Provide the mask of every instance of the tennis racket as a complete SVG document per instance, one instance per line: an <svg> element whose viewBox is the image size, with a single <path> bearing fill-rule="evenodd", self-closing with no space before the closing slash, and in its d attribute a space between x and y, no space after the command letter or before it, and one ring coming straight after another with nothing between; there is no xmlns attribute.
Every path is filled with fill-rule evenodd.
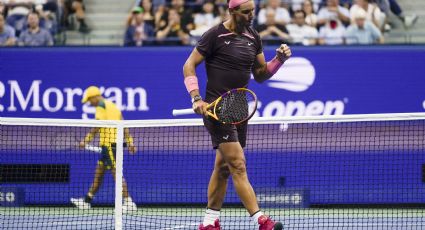
<svg viewBox="0 0 425 230"><path fill-rule="evenodd" d="M57 151L73 151L82 150L79 146L79 144L82 139L79 135L81 133L73 133L69 131L67 132L57 132L51 141L50 148L51 148ZM91 152L100 153L102 152L102 148L98 146L88 144L84 146L84 150Z"/></svg>
<svg viewBox="0 0 425 230"><path fill-rule="evenodd" d="M256 110L257 106L257 98L256 94L252 91L248 89L244 88L236 88L229 91L223 94L214 101L207 106L207 115L211 117L224 124L234 124L234 125L242 123L250 119L254 114ZM173 116L193 114L196 112L191 108L189 109L177 109L173 110Z"/></svg>

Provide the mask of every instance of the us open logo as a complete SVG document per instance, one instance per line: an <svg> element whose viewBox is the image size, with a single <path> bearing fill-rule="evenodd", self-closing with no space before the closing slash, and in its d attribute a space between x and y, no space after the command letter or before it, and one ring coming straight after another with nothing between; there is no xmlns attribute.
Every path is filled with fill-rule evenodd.
<svg viewBox="0 0 425 230"><path fill-rule="evenodd" d="M315 99L307 101L303 100L290 100L285 96L280 96L279 93L274 94L268 93L268 95L272 95L273 98L264 97L263 101L259 100L257 106L257 110L254 116L259 117L290 116L304 116L327 115L339 115L344 114L346 104L349 100L345 97L337 97L340 99ZM285 63L276 73L276 74L265 83L268 87L295 93L302 93L308 90L315 83L316 77L316 71L314 65L307 58L299 57L292 57L285 62Z"/></svg>
<svg viewBox="0 0 425 230"><path fill-rule="evenodd" d="M287 90L293 92L302 92L308 90L309 87L313 85L316 75L315 68L308 59L304 58L297 57L295 58L291 58L286 61L283 67L279 69L273 77L269 80L267 84L269 87Z"/></svg>

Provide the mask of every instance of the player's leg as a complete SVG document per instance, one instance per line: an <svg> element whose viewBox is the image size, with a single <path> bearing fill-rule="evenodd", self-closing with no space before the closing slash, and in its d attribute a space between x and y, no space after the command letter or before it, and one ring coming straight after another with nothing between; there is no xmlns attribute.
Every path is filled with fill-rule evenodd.
<svg viewBox="0 0 425 230"><path fill-rule="evenodd" d="M208 203L203 222L199 229L205 228L210 225L219 228L218 220L220 215L220 210L222 206L226 192L228 183L228 179L230 174L229 170L219 150L217 148L216 153L216 157L213 171L211 175L208 187Z"/></svg>
<svg viewBox="0 0 425 230"><path fill-rule="evenodd" d="M208 191L208 208L219 210L221 209L224 199L227 190L228 180L230 173L229 169L220 151L220 150L216 149L216 157L213 171L209 182Z"/></svg>
<svg viewBox="0 0 425 230"><path fill-rule="evenodd" d="M95 173L94 179L92 184L89 190L88 195L90 195L92 199L93 197L98 191L103 182L104 174L106 169L104 165L101 161L99 161L96 168Z"/></svg>
<svg viewBox="0 0 425 230"><path fill-rule="evenodd" d="M219 149L222 154L223 158L227 164L230 171L235 189L237 193L248 212L252 215L259 210L259 206L258 206L255 193L248 179L246 167L246 162L242 147L239 142L228 142L226 143L222 143L219 145Z"/></svg>
<svg viewBox="0 0 425 230"><path fill-rule="evenodd" d="M71 202L77 207L80 209L90 209L91 207L91 203L94 196L97 192L102 184L105 170L105 167L102 161L98 161L98 163L96 167L95 174L93 181L88 192L84 198L71 198Z"/></svg>
<svg viewBox="0 0 425 230"><path fill-rule="evenodd" d="M122 188L123 200L124 200L123 204L123 208L124 212L130 212L135 211L137 210L137 206L133 201L130 195L129 195L127 183L123 177L122 184ZM116 179L116 171L114 167L111 171L112 174L115 182Z"/></svg>
<svg viewBox="0 0 425 230"><path fill-rule="evenodd" d="M253 221L259 225L259 230L280 230L283 228L281 223L272 221L269 217L265 216L260 209L257 202L256 195L248 178L246 167L246 162L244 153L242 148L240 142L228 142L226 143L222 143L219 145L219 149L222 154L224 159L228 166L230 171L235 189L242 202L249 213Z"/></svg>
<svg viewBox="0 0 425 230"><path fill-rule="evenodd" d="M128 191L128 187L126 182L124 178L123 177L122 184L122 189L123 187L122 191L123 197L126 198L130 196ZM114 182L116 179L116 169L114 168L115 169L111 169L111 172L113 176Z"/></svg>

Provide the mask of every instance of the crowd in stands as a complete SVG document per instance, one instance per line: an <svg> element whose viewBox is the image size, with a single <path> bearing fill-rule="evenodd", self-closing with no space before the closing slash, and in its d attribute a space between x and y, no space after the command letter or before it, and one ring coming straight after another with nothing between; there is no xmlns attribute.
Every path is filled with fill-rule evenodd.
<svg viewBox="0 0 425 230"><path fill-rule="evenodd" d="M380 44L384 42L383 33L391 31L392 24L388 17L391 11L407 28L412 27L418 18L415 14L406 16L396 0L255 0L257 7L254 25L262 38L264 45L286 43L304 45ZM124 40L124 46L169 45L194 45L196 41L205 31L223 21L229 17L226 0L137 0L127 19ZM0 0L0 46L16 45L29 46L49 46L55 43L57 35L67 30L76 30L85 34L90 33L90 29L85 22L85 10L83 0Z"/></svg>
<svg viewBox="0 0 425 230"><path fill-rule="evenodd" d="M83 0L0 0L0 46L12 46L16 45L25 46L51 46L55 44L57 36L67 30L77 30L82 33L89 33L90 29L85 22L85 12Z"/></svg>
<svg viewBox="0 0 425 230"><path fill-rule="evenodd" d="M266 0L264 1L256 1L257 9L255 22L253 26L257 29L265 44L279 44L283 41L290 44L311 45L375 44L384 43L383 33L391 31L391 24L387 16L392 11L409 29L417 19L416 15L405 16L396 0ZM227 2L222 0L172 0L168 1L162 0L138 0L127 21L128 28L126 33L124 45L129 46L137 46L157 44L182 45L187 45L191 44L208 29L229 17L227 9Z"/></svg>

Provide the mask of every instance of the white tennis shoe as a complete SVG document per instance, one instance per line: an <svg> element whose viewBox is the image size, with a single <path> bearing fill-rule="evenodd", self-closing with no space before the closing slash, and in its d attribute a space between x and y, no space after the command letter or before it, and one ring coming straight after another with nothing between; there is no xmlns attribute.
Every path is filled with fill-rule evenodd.
<svg viewBox="0 0 425 230"><path fill-rule="evenodd" d="M123 203L123 213L137 212L135 211L137 211L137 206L133 201L129 200L125 200Z"/></svg>
<svg viewBox="0 0 425 230"><path fill-rule="evenodd" d="M72 203L79 209L86 210L91 208L91 204L84 201L84 198L71 198L71 203Z"/></svg>

